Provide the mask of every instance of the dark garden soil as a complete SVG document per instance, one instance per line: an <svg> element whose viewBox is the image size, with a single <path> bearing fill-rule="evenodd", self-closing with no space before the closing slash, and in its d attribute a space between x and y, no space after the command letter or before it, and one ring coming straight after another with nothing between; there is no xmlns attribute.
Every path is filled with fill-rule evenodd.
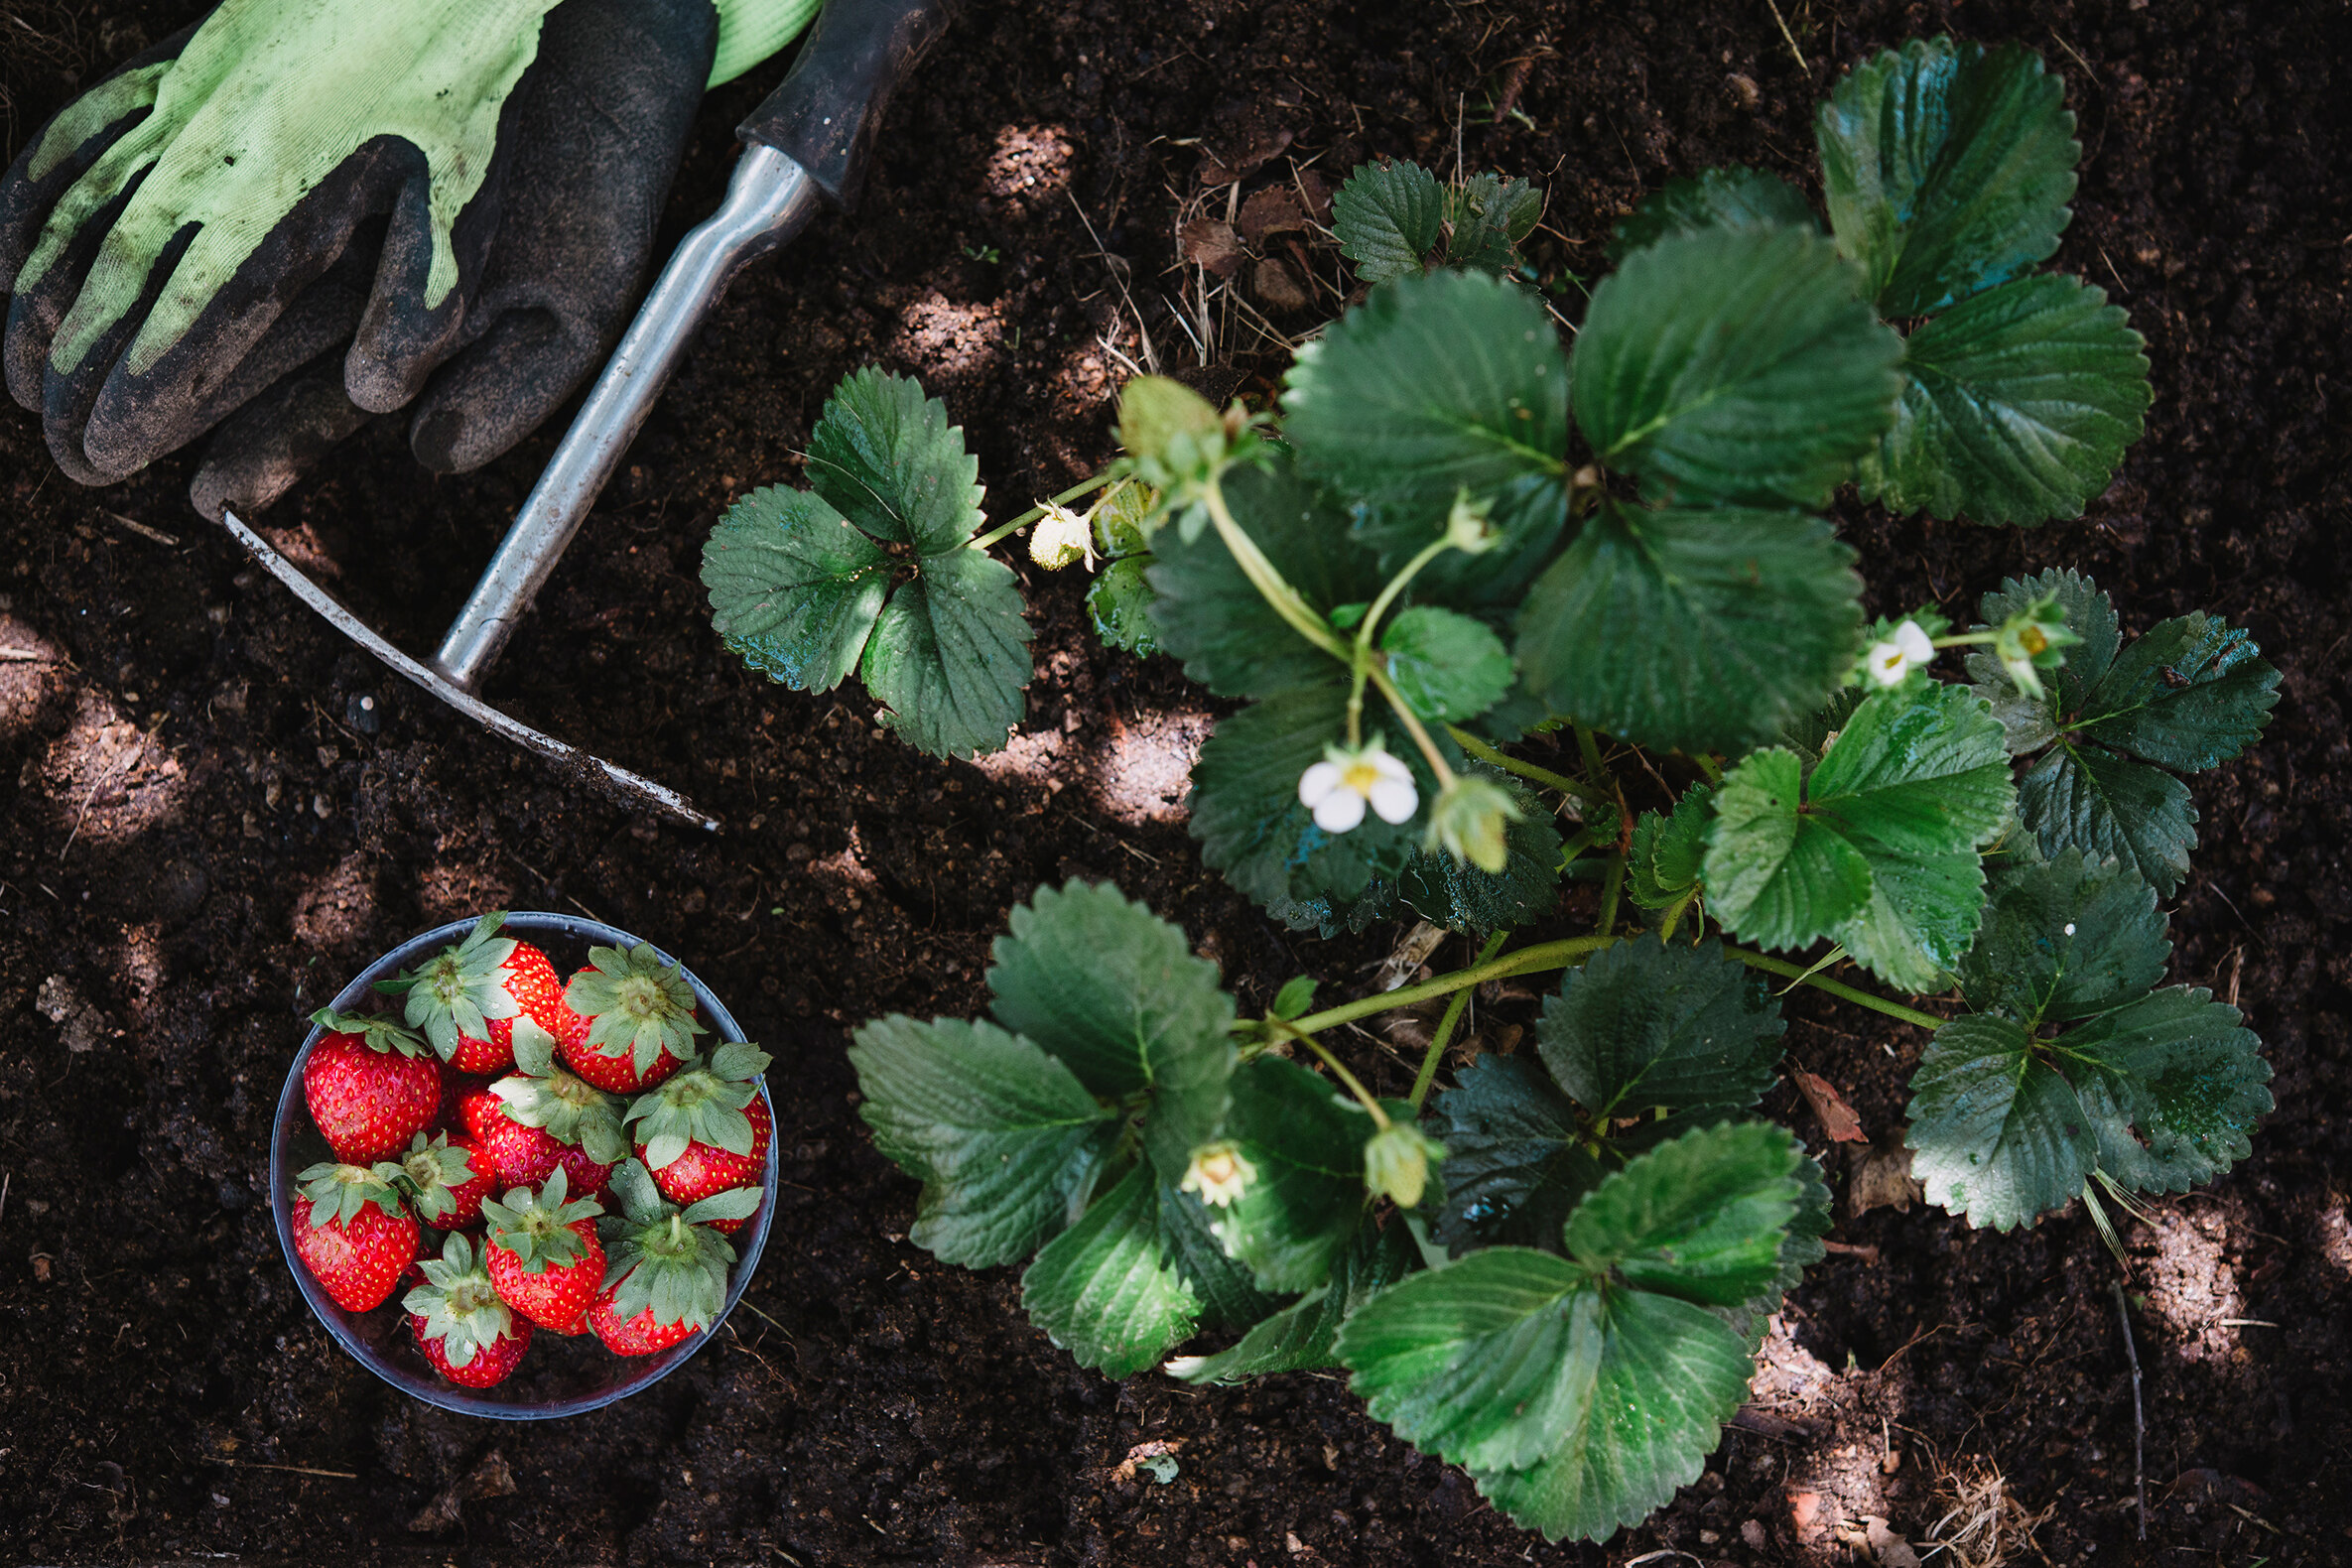
<svg viewBox="0 0 2352 1568"><path fill-rule="evenodd" d="M94 493L57 475L27 415L0 420L0 1559L41 1561L1027 1563L1839 1562L1977 1526L1953 1562L2330 1563L2352 1559L2352 888L2345 677L2352 436L2345 245L2352 232L2352 21L2342 4L2103 0L1831 3L1754 0L1394 6L1334 0L979 4L901 101L870 197L737 282L491 682L493 701L528 721L679 787L727 826L707 837L589 794L456 718L348 646L187 507L185 458ZM1547 278L1600 273L1609 224L1665 178L1742 161L1811 184L1811 104L1863 53L1936 30L2031 45L2065 75L2086 156L2061 265L2112 291L2148 337L2156 397L2146 439L2085 520L2021 534L1839 508L1882 610L1932 600L1959 618L2006 574L2070 564L2112 590L2131 628L2203 606L2250 626L2286 681L2270 733L2246 759L2195 782L2203 842L2174 913L2175 977L2239 1002L2268 1044L2280 1108L2230 1177L2123 1227L2146 1420L2142 1459L2113 1261L2078 1205L2026 1234L1977 1234L1935 1211L1840 1213L1839 1248L1790 1298L1756 1391L1704 1476L1647 1525L1601 1547L1544 1547L1490 1510L1462 1475L1391 1440L1331 1375L1219 1391L1083 1373L1020 1317L1016 1274L946 1269L904 1241L915 1197L856 1120L843 1029L883 1011L971 1014L1005 911L1042 882L1108 877L1184 926L1252 1005L1302 970L1353 995L1399 930L1329 944L1281 932L1200 866L1182 822L1183 771L1214 711L1172 666L1104 651L1085 627L1079 575L1028 576L1038 671L1027 720L1002 758L943 765L881 736L859 693L804 698L750 676L716 643L696 577L703 538L734 493L795 477L811 423L836 378L867 361L920 376L967 428L1001 519L1109 457L1109 402L1129 361L1194 375L1205 339L1216 391L1263 392L1275 338L1328 317L1345 276L1332 250L1270 235L1228 281L1176 265L1176 225L1382 153L1530 175L1550 199L1532 254ZM776 1057L783 1208L746 1305L698 1359L643 1397L559 1424L490 1425L414 1404L346 1360L307 1312L279 1255L265 1194L265 1135L303 1017L373 955L427 925L496 906L589 911L684 954ZM386 423L260 520L285 547L413 650L434 643L553 446L552 429L478 475L433 481ZM0 20L8 155L92 72L196 14L190 0L16 0ZM1921 1033L1799 993L1791 1059L1843 1088L1871 1133L1893 1136ZM767 70L712 96L669 210L663 247L713 205ZM1406 1083L1409 1024L1344 1047L1390 1094ZM1480 1038L1505 1049L1536 1004L1522 989L1481 1003ZM1166 1485L1120 1462L1155 1441L1179 1462ZM1828 1147L1785 1084L1765 1109Z"/></svg>

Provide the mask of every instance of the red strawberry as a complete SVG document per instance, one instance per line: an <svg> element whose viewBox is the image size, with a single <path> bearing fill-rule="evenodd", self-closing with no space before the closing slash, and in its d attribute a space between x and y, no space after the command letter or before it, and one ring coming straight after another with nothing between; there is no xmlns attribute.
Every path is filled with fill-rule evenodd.
<svg viewBox="0 0 2352 1568"><path fill-rule="evenodd" d="M352 1164L320 1163L299 1173L301 1188L293 1206L293 1239L296 1254L335 1304L350 1312L370 1311L388 1297L417 1254L419 1227L401 1208L397 1195L376 1173Z"/></svg>
<svg viewBox="0 0 2352 1568"><path fill-rule="evenodd" d="M479 1218L481 1202L495 1189L489 1161L476 1145L463 1137L435 1136L429 1140L422 1131L413 1137L409 1150L396 1161L380 1164L377 1172L408 1196L417 1215L426 1223L445 1232L469 1227Z"/></svg>
<svg viewBox="0 0 2352 1568"><path fill-rule="evenodd" d="M560 1166L537 1194L520 1187L482 1205L489 1228L486 1267L499 1297L540 1326L572 1334L602 1282L606 1260L592 1221L603 1209L592 1197L567 1201L567 1176Z"/></svg>
<svg viewBox="0 0 2352 1568"><path fill-rule="evenodd" d="M620 1127L618 1103L555 1063L551 1040L529 1020L517 1033L518 1072L460 1098L459 1111L464 1123L486 1154L497 1187L542 1185L559 1163L568 1173L572 1190L601 1194L613 1164L627 1155L627 1140Z"/></svg>
<svg viewBox="0 0 2352 1568"><path fill-rule="evenodd" d="M647 1355L666 1349L702 1332L703 1328L683 1320L667 1325L658 1323L654 1307L648 1305L633 1318L622 1320L614 1309L612 1293L597 1295L588 1311L588 1324L610 1351L621 1356Z"/></svg>
<svg viewBox="0 0 2352 1568"><path fill-rule="evenodd" d="M730 1188L762 1185L771 1133L771 1117L757 1088L759 1075L772 1059L752 1044L721 1044L707 1062L689 1068L632 1104L624 1120L635 1122L636 1151L666 1198L689 1206ZM712 1221L718 1229L732 1234L746 1222L740 1218Z"/></svg>
<svg viewBox="0 0 2352 1568"><path fill-rule="evenodd" d="M385 993L404 996L406 1022L423 1030L436 1052L460 1073L495 1075L505 1072L513 1064L513 1025L517 1017L528 1017L558 1040L583 1031L587 1025L563 1005L561 984L547 956L532 945L496 935L506 913L495 910L479 919L462 943L444 949L420 969L376 984Z"/></svg>
<svg viewBox="0 0 2352 1568"><path fill-rule="evenodd" d="M717 1228L724 1221L738 1223L753 1212L761 1196L755 1188L736 1188L683 1210L665 1201L642 1164L631 1159L614 1172L613 1193L624 1213L602 1219L598 1228L609 1248L608 1283L589 1308L588 1323L610 1350L621 1355L642 1355L662 1350L708 1328L724 1307L729 1272L737 1253Z"/></svg>
<svg viewBox="0 0 2352 1568"><path fill-rule="evenodd" d="M305 1096L313 1119L339 1160L356 1165L370 1165L407 1147L415 1133L429 1125L439 1109L442 1094L440 1069L416 1035L388 1017L354 1017L321 1008L312 1019L327 1032L311 1052L304 1070Z"/></svg>
<svg viewBox="0 0 2352 1568"><path fill-rule="evenodd" d="M634 1093L661 1083L679 1070L694 1053L694 1036L708 1031L696 1018L694 992L679 963L666 965L649 943L630 948L592 948L590 966L574 975L563 998L585 1027L577 1037L559 1036L564 1061L585 1080L612 1093Z"/></svg>
<svg viewBox="0 0 2352 1568"><path fill-rule="evenodd" d="M419 1271L425 1282L407 1292L402 1304L419 1347L440 1374L463 1386L486 1387L503 1380L519 1362L532 1337L533 1325L498 1296L473 1239L455 1233L445 1240L442 1259L424 1261Z"/></svg>

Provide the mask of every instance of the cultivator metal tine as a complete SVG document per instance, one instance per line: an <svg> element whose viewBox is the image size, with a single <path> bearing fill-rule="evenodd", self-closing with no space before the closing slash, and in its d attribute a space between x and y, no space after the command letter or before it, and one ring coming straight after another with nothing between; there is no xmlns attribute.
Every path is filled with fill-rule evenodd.
<svg viewBox="0 0 2352 1568"><path fill-rule="evenodd" d="M451 683L436 670L400 650L318 586L233 513L223 513L224 525L255 560L327 621L396 672L487 729L574 771L594 773L613 788L691 826L715 832L720 825L668 787L533 729Z"/></svg>

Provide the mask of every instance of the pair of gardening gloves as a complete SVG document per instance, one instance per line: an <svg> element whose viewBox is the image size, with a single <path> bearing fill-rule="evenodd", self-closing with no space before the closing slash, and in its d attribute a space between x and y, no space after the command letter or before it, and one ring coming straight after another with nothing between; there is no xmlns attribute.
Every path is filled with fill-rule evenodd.
<svg viewBox="0 0 2352 1568"><path fill-rule="evenodd" d="M657 221L701 95L776 52L812 19L819 0L224 0L199 23L126 63L45 126L0 183L0 292L10 296L0 354L10 395L36 413L59 467L85 485L117 481L217 427L191 488L200 513L259 510L372 416L406 410L413 454L435 472L468 471L506 452L594 372L621 332L647 266Z"/></svg>

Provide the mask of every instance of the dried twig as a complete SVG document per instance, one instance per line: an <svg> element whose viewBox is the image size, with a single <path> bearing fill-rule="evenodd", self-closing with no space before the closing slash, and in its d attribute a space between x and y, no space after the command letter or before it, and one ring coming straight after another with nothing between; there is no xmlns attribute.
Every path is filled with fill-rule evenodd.
<svg viewBox="0 0 2352 1568"><path fill-rule="evenodd" d="M2111 1281L2131 1370L2135 1422L2135 1482L2137 1502L2139 1539L2145 1541L2148 1537L2146 1493L2144 1471L2145 1428L2141 1371L2137 1356L2135 1339L2129 1319L2127 1300L2122 1279Z"/></svg>

